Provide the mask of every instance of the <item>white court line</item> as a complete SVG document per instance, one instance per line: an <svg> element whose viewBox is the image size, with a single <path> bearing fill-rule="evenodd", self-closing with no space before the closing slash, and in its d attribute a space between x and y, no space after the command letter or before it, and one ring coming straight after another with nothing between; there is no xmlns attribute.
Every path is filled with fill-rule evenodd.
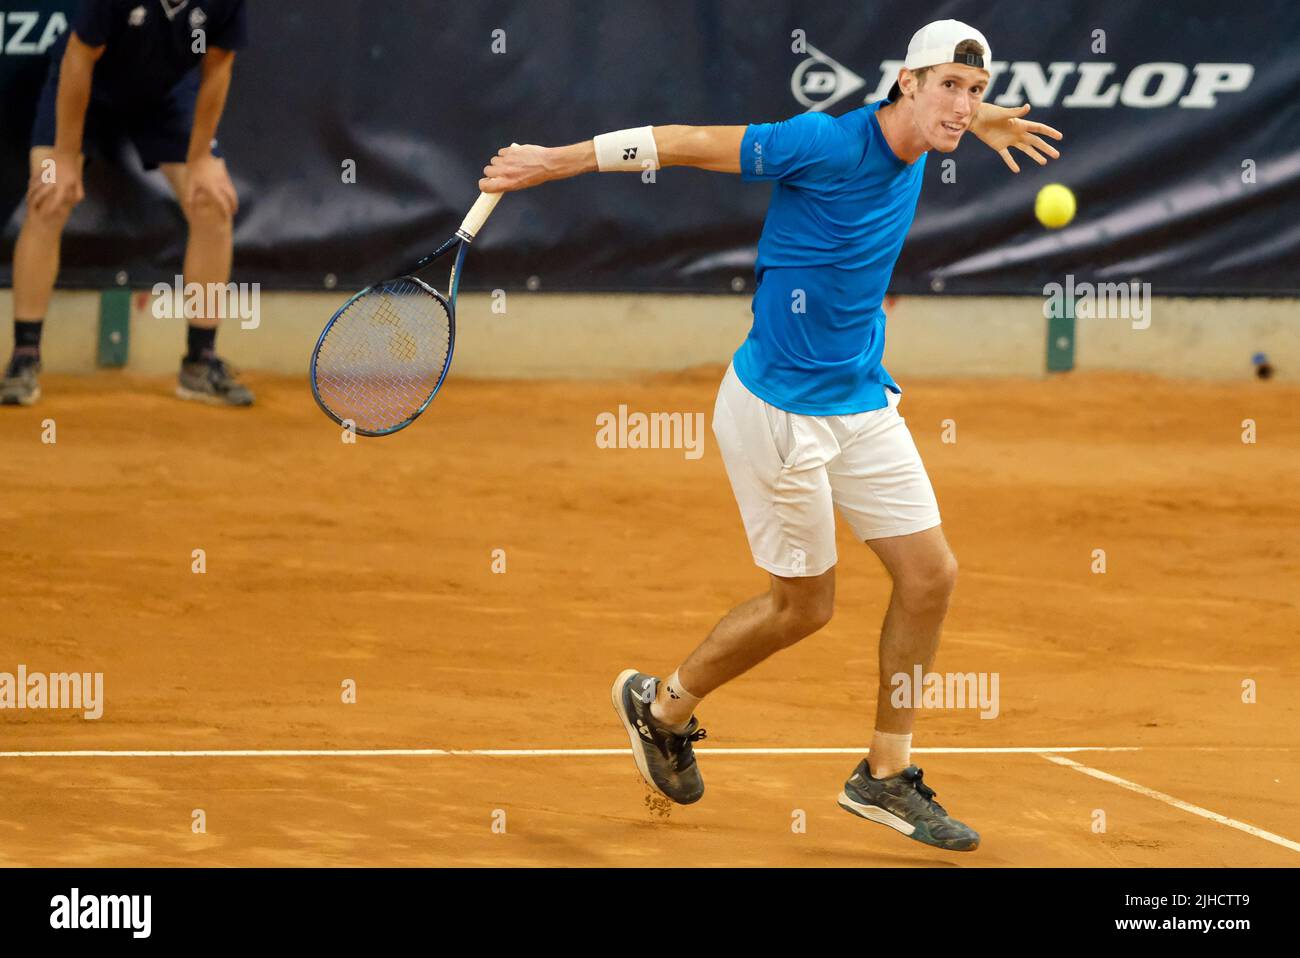
<svg viewBox="0 0 1300 958"><path fill-rule="evenodd" d="M1042 757L1051 762L1074 769L1082 773L1119 786L1142 795L1159 800L1180 809L1295 851L1300 852L1300 843L1181 800L1169 795L1099 770L1086 766L1067 758L1044 753Z"/></svg>
<svg viewBox="0 0 1300 958"><path fill-rule="evenodd" d="M577 757L629 755L630 747L616 748L495 749L399 749L206 749L184 750L128 750L0 751L0 758L211 758L386 757L435 757L458 756L515 757ZM959 748L933 747L912 749L913 754L1000 754L1013 753L1034 754L1101 751L1106 752L1143 750L1138 747L1063 746L1059 747L979 747ZM843 754L866 755L867 746L839 748L699 748L696 753L714 755L836 755Z"/></svg>

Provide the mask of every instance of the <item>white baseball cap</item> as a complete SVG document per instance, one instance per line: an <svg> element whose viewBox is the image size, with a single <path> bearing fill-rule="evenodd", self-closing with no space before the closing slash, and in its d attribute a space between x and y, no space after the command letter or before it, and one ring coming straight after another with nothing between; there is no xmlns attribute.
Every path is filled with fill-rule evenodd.
<svg viewBox="0 0 1300 958"><path fill-rule="evenodd" d="M992 63L991 48L987 40L980 31L960 21L947 19L932 22L924 26L912 36L903 65L910 70L914 70L949 63L957 63L976 67L988 71ZM973 54L956 54L956 47L965 40L974 40L983 47L983 55ZM894 101L900 94L899 85L895 81L887 99Z"/></svg>
<svg viewBox="0 0 1300 958"><path fill-rule="evenodd" d="M905 67L913 70L948 63L961 63L987 70L992 61L990 45L982 33L969 25L957 20L948 19L931 22L916 32L911 39L904 63ZM983 55L954 53L956 48L964 40L975 40L985 49Z"/></svg>

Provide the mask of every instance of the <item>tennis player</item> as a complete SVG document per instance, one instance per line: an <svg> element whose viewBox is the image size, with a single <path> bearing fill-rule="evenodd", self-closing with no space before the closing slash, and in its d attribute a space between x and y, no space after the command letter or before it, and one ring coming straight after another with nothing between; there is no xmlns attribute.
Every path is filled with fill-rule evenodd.
<svg viewBox="0 0 1300 958"><path fill-rule="evenodd" d="M31 405L41 397L38 379L43 323L57 276L62 232L72 210L83 197L83 139L106 158L114 157L118 140L130 140L146 169L161 169L178 199L190 231L182 270L186 285L228 284L232 259L232 226L238 198L215 138L231 80L234 51L244 45L246 32L244 0L82 0L67 34L53 47L51 68L39 102L30 151L30 177L25 216L15 248L13 269L14 351L0 386L0 405ZM187 349L181 364L176 395L219 405L247 406L254 397L214 351L219 316L188 317Z"/></svg>
<svg viewBox="0 0 1300 958"><path fill-rule="evenodd" d="M956 20L931 22L914 35L890 97L837 117L811 111L782 122L729 127L659 126L617 131L568 147L515 146L502 149L485 169L480 189L507 192L587 172L689 166L775 183L758 250L752 327L721 382L712 425L757 565L770 574L770 589L732 609L666 680L630 669L618 676L611 694L629 736L638 770L654 789L682 805L700 800L704 785L691 745L706 735L694 713L701 699L771 655L818 631L832 616L835 582L835 507L880 559L892 579L892 594L881 632L875 728L868 756L856 766L838 799L844 809L941 849L972 851L979 844L978 832L948 815L910 757L915 710L891 703L891 677L931 668L958 569L942 531L935 493L897 406L902 392L882 365L885 324L882 301L916 207L928 151L953 152L967 130L999 153L1014 172L1013 146L1042 164L1060 154L1039 136L1062 137L1050 127L1021 119L1029 106L1007 109L983 103L991 61L990 45L979 31Z"/></svg>

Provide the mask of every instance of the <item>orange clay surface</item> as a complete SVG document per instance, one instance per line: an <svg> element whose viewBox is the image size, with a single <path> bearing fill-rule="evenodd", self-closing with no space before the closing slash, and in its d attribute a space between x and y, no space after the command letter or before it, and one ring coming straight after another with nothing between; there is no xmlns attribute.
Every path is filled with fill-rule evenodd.
<svg viewBox="0 0 1300 958"><path fill-rule="evenodd" d="M860 754L716 753L709 748L866 748L876 687L875 639L889 582L870 550L841 534L837 615L828 627L708 698L699 713L710 734L698 751L708 790L700 805L663 810L647 799L608 699L610 682L623 667L668 673L729 607L767 587L751 558L711 432L701 460L674 450L598 449L595 416L618 410L703 412L707 431L720 367L632 381L564 383L450 381L424 418L396 437L344 444L300 380L249 376L260 401L252 410L211 409L171 399L171 382L112 373L45 379L41 406L0 410L0 578L4 589L0 671L103 671L106 705L98 722L68 711L0 710L0 865L452 865L1217 866L1300 865L1300 546L1300 387L1270 382L1207 384L1129 376L1072 375L1041 381L909 382L902 408L929 468L961 571L936 669L999 673L1001 714L933 710L920 716L915 746L942 749L1021 748L1027 752L945 751L916 754L941 802L984 835L975 854L942 853L842 812L834 799ZM43 756L29 753L74 750L404 749L620 749L614 754ZM1131 747L1060 756L1157 793L1139 793L1032 752L1071 746ZM1173 806L1161 794L1269 834L1271 838ZM43 419L55 420L57 443L41 443ZM1241 442L1243 419L1257 423L1258 442ZM194 549L205 549L206 573L191 572ZM356 681L356 704L342 702L344 680ZM957 442L942 442L943 420L955 421ZM1094 550L1105 550L1106 573L1093 573ZM494 550L505 550L505 574L493 573ZM192 830L194 809L204 810L206 833Z"/></svg>

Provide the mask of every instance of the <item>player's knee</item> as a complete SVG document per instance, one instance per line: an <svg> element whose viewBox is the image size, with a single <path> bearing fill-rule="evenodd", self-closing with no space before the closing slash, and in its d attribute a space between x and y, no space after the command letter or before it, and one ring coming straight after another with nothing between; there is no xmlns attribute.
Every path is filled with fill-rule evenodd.
<svg viewBox="0 0 1300 958"><path fill-rule="evenodd" d="M233 226L233 218L225 207L210 197L202 196L182 209L192 230L220 234L231 233Z"/></svg>
<svg viewBox="0 0 1300 958"><path fill-rule="evenodd" d="M28 203L25 216L25 223L44 232L58 232L62 230L76 205L77 201L69 199L58 203L52 202L44 203L39 209Z"/></svg>
<svg viewBox="0 0 1300 958"><path fill-rule="evenodd" d="M820 630L829 624L833 616L834 607L833 597L820 597L803 609L803 623L806 630L805 635L810 635Z"/></svg>
<svg viewBox="0 0 1300 958"><path fill-rule="evenodd" d="M815 633L827 625L833 616L834 604L833 594L817 593L785 601L778 605L777 614L782 645L789 645Z"/></svg>
<svg viewBox="0 0 1300 958"><path fill-rule="evenodd" d="M915 614L929 613L946 610L950 598L955 588L958 572L957 559L948 551L944 556L918 570L911 572L894 583L899 601L905 611Z"/></svg>

